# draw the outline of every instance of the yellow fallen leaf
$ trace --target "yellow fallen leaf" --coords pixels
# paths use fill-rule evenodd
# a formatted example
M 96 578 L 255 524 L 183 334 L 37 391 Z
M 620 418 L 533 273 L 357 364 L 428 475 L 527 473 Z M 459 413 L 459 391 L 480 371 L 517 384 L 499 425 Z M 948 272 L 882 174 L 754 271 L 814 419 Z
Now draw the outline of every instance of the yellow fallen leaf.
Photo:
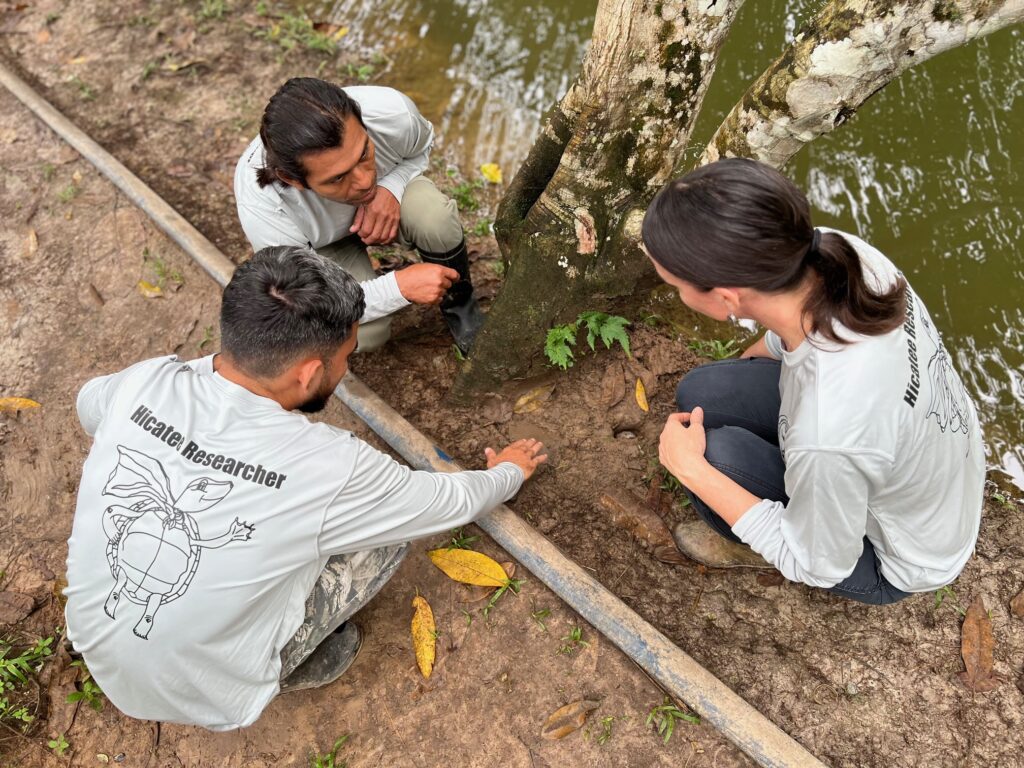
M 161 288 L 144 280 L 140 280 L 137 285 L 138 290 L 145 298 L 156 298 L 164 296 Z
M 38 250 L 38 238 L 36 230 L 30 228 L 27 239 L 27 245 L 28 255 L 34 255 Z
M 649 405 L 647 399 L 645 387 L 642 380 L 639 377 L 636 382 L 635 393 L 635 398 L 638 405 L 644 412 L 649 412 Z
M 41 404 L 31 399 L 19 397 L 5 397 L 0 399 L 0 412 L 16 412 L 29 409 L 38 408 Z
M 498 184 L 502 183 L 502 172 L 498 164 L 494 163 L 487 163 L 480 166 L 481 173 L 486 180 L 491 183 Z
M 342 26 L 332 35 L 332 39 L 335 43 L 348 34 L 350 28 Z
M 463 583 L 489 587 L 502 587 L 507 583 L 508 577 L 501 565 L 486 555 L 471 550 L 457 549 L 438 549 L 427 552 L 428 556 L 434 564 L 452 579 Z
M 417 595 L 411 603 L 415 610 L 411 624 L 411 628 L 415 653 L 419 669 L 424 678 L 430 677 L 435 659 L 436 626 L 431 607 L 422 596 Z
M 87 62 L 89 59 L 85 56 L 78 56 L 80 57 L 75 57 L 68 60 L 68 64 L 74 65 L 78 65 Z
M 72 180 L 75 185 L 80 184 L 83 178 L 82 174 L 80 170 L 75 170 L 72 176 Z
M 513 413 L 518 414 L 529 413 L 538 410 L 550 397 L 556 385 L 553 384 L 536 387 L 518 398 L 513 407 Z

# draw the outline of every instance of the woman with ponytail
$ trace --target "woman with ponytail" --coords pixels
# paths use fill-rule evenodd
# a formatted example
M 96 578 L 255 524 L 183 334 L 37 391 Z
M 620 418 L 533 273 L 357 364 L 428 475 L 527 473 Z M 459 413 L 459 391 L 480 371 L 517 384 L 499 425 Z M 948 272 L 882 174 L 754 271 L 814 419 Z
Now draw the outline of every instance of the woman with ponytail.
M 661 278 L 676 288 L 686 306 L 718 320 L 739 317 L 756 321 L 767 332 L 738 359 L 712 363 L 690 371 L 677 388 L 678 412 L 668 419 L 660 441 L 660 461 L 685 486 L 703 523 L 679 525 L 675 532 L 680 548 L 710 563 L 705 532 L 746 544 L 788 578 L 864 603 L 884 604 L 943 587 L 956 578 L 973 552 L 980 524 L 985 466 L 978 416 L 925 308 L 896 267 L 878 251 L 855 236 L 812 225 L 807 198 L 783 175 L 756 160 L 728 159 L 707 165 L 667 185 L 650 204 L 642 228 L 643 243 Z

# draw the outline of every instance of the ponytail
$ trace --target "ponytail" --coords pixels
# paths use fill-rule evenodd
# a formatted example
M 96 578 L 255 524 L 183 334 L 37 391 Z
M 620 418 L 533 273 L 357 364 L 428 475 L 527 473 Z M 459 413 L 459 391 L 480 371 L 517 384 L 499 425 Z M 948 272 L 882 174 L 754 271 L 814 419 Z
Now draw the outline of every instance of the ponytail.
M 859 255 L 841 234 L 819 231 L 811 225 L 809 204 L 804 194 L 787 178 L 766 164 L 743 158 L 730 158 L 703 166 L 668 184 L 656 196 L 647 210 L 642 227 L 642 239 L 647 252 L 664 270 L 706 292 L 715 287 L 748 287 L 768 294 L 794 290 L 810 280 L 811 288 L 803 309 L 812 333 L 839 344 L 849 343 L 836 331 L 839 324 L 858 334 L 873 336 L 891 332 L 903 322 L 906 302 L 904 280 L 878 294 L 866 283 Z
M 810 321 L 810 331 L 830 341 L 842 344 L 849 343 L 835 331 L 838 324 L 857 334 L 868 336 L 882 335 L 896 329 L 903 323 L 906 305 L 906 282 L 901 276 L 896 284 L 883 293 L 877 293 L 866 283 L 860 258 L 850 243 L 838 233 L 821 233 L 815 228 L 812 245 L 804 259 L 805 266 L 820 277 L 814 282 L 803 308 Z

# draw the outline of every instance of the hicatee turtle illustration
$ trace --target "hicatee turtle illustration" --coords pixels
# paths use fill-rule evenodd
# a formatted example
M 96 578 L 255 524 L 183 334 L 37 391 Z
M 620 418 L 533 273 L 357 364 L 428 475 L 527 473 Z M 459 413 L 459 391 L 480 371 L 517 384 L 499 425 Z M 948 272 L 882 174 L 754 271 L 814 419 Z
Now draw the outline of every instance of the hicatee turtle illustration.
M 139 637 L 147 640 L 158 607 L 180 597 L 186 592 L 197 570 L 202 550 L 222 547 L 232 542 L 249 540 L 255 527 L 235 517 L 227 532 L 214 538 L 204 539 L 192 514 L 207 510 L 225 498 L 234 484 L 205 477 L 191 481 L 178 497 L 173 496 L 168 477 L 160 462 L 138 451 L 118 445 L 119 459 L 103 490 L 103 494 L 138 500 L 129 506 L 113 505 L 106 507 L 102 517 L 103 529 L 108 539 L 106 555 L 115 583 L 104 605 L 104 611 L 113 619 L 123 596 L 145 607 L 142 617 L 132 630 Z

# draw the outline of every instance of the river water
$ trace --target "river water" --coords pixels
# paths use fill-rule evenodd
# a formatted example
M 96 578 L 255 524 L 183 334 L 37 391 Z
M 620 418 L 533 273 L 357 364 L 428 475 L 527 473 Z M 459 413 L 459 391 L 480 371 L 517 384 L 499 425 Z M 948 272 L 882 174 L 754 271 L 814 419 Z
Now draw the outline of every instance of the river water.
M 810 194 L 817 223 L 854 232 L 883 251 L 901 268 L 929 308 L 980 409 L 991 464 L 1002 468 L 1024 489 L 1024 219 L 1024 112 L 1021 99 L 1024 50 L 1020 28 L 1006 30 L 913 68 L 870 100 L 849 123 L 806 148 L 785 170 Z M 391 63 L 379 81 L 409 93 L 434 125 L 446 152 L 467 172 L 485 162 L 499 162 L 508 181 L 536 136 L 542 115 L 569 87 L 588 43 L 596 0 L 334 0 L 309 9 L 351 29 L 347 45 L 380 51 Z M 744 6 L 724 50 L 693 138 L 695 157 L 748 84 L 779 54 L 802 21 L 820 5 L 820 0 L 758 0 Z

